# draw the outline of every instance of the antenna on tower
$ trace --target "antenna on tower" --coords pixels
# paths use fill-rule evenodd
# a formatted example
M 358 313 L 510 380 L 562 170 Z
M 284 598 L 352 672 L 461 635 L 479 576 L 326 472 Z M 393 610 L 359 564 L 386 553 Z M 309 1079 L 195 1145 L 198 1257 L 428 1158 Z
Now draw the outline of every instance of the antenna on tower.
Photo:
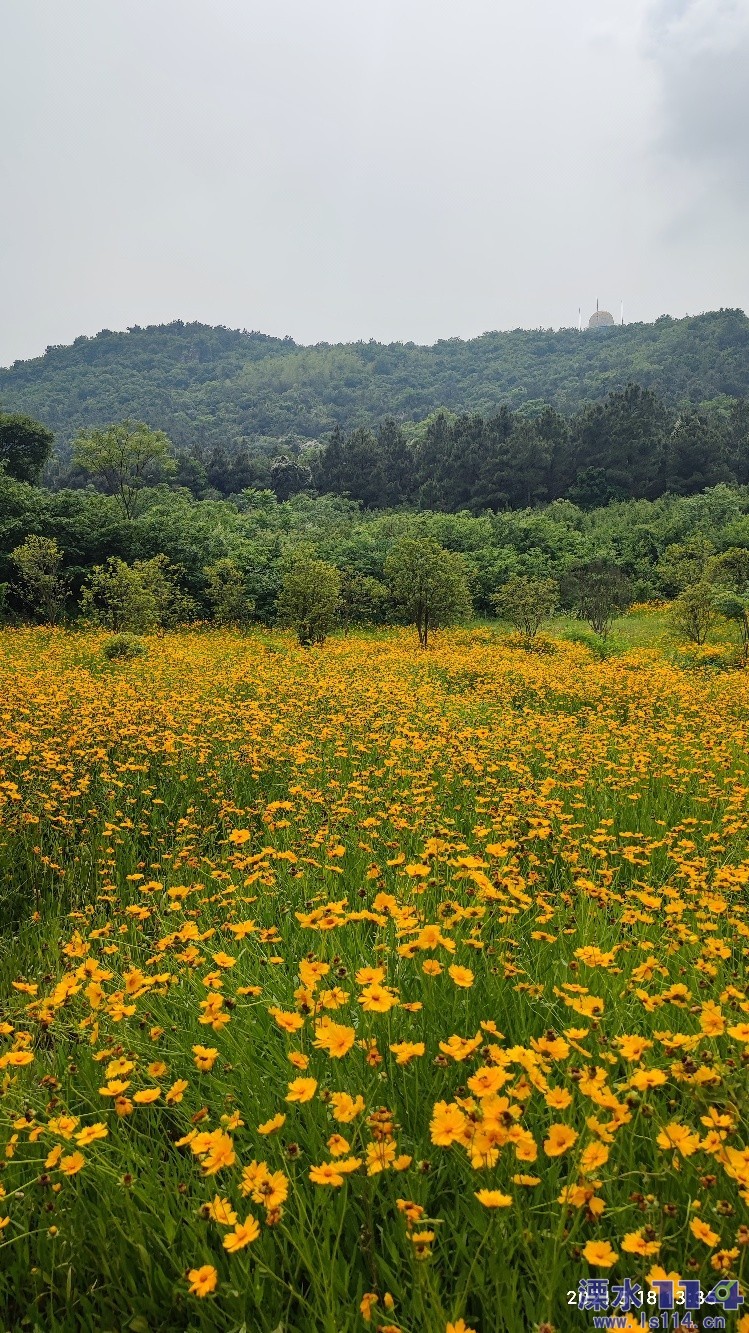
M 621 305 L 621 324 L 623 327 L 624 323 L 624 303 L 622 298 Z
M 582 320 L 581 307 L 579 307 L 578 318 L 578 330 L 582 332 Z

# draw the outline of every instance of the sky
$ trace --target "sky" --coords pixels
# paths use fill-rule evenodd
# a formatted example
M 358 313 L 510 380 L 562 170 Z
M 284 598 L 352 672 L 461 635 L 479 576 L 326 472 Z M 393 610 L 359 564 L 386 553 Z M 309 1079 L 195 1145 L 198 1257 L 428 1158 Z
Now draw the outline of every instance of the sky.
M 302 343 L 366 340 L 431 342 L 495 329 L 571 327 L 600 305 L 628 322 L 749 304 L 749 0 L 332 0 L 0 0 L 0 365 L 98 331 L 184 319 L 290 336 Z

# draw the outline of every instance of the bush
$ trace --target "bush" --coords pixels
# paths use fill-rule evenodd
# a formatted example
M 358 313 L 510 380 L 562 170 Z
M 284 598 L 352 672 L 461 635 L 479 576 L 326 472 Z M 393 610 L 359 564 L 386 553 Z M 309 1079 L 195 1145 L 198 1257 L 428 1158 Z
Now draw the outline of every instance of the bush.
M 142 640 L 131 634 L 119 634 L 106 641 L 102 649 L 102 655 L 108 660 L 122 660 L 131 659 L 146 655 L 148 651 L 147 647 Z
M 609 657 L 625 651 L 625 646 L 619 639 L 609 636 L 605 638 L 591 630 L 587 630 L 582 627 L 574 627 L 565 633 L 566 641 L 586 647 L 598 660 L 604 660 Z
M 552 640 L 540 634 L 527 634 L 520 632 L 513 632 L 503 638 L 500 642 L 503 647 L 515 650 L 521 650 L 542 655 L 553 655 L 558 651 L 557 644 Z

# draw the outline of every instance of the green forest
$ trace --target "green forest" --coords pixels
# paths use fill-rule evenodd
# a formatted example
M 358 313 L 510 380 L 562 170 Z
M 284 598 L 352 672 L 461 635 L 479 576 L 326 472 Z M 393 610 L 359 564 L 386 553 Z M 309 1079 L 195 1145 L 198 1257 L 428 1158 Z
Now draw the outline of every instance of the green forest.
M 314 578 L 328 588 L 339 624 L 386 623 L 399 618 L 390 554 L 405 542 L 422 542 L 420 559 L 439 549 L 460 560 L 449 568 L 462 587 L 457 601 L 481 616 L 496 614 L 510 585 L 521 602 L 532 579 L 535 602 L 574 610 L 582 585 L 606 587 L 612 605 L 680 596 L 688 589 L 728 580 L 743 594 L 749 541 L 749 322 L 740 311 L 723 311 L 693 319 L 578 333 L 515 332 L 421 348 L 406 345 L 300 348 L 288 341 L 181 323 L 85 339 L 0 373 L 0 601 L 6 618 L 164 625 L 192 621 L 281 623 L 289 580 Z
M 178 448 L 220 445 L 232 451 L 240 444 L 271 438 L 321 439 L 336 426 L 347 432 L 358 426 L 369 427 L 392 415 L 398 421 L 419 421 L 441 406 L 457 414 L 494 415 L 502 405 L 534 412 L 549 404 L 566 416 L 632 382 L 655 391 L 669 406 L 698 406 L 718 398 L 749 395 L 749 320 L 741 310 L 723 310 L 681 320 L 663 316 L 653 324 L 634 324 L 579 333 L 577 329 L 491 332 L 467 341 L 455 337 L 424 347 L 411 343 L 298 346 L 292 339 L 181 322 L 79 338 L 70 346 L 49 347 L 43 356 L 0 370 L 0 405 L 4 410 L 29 414 L 52 428 L 60 447 L 70 442 L 79 429 L 130 417 L 167 432 Z

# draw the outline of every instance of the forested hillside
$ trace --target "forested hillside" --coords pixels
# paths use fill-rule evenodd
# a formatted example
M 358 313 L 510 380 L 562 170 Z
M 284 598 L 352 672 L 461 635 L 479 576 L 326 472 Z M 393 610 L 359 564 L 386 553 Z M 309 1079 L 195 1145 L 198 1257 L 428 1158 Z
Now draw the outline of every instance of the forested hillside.
M 723 310 L 677 321 L 664 315 L 653 324 L 634 324 L 579 334 L 578 330 L 492 332 L 472 340 L 448 339 L 425 348 L 411 343 L 298 346 L 293 340 L 181 322 L 79 338 L 70 346 L 49 347 L 44 356 L 0 370 L 0 408 L 27 413 L 50 426 L 63 450 L 79 429 L 130 417 L 166 431 L 178 448 L 223 446 L 231 451 L 239 442 L 291 436 L 320 439 L 337 425 L 346 430 L 376 424 L 389 415 L 400 421 L 421 420 L 437 407 L 492 416 L 501 405 L 532 410 L 548 403 L 567 415 L 631 382 L 653 389 L 669 406 L 696 405 L 724 396 L 749 396 L 749 320 L 741 310 Z

